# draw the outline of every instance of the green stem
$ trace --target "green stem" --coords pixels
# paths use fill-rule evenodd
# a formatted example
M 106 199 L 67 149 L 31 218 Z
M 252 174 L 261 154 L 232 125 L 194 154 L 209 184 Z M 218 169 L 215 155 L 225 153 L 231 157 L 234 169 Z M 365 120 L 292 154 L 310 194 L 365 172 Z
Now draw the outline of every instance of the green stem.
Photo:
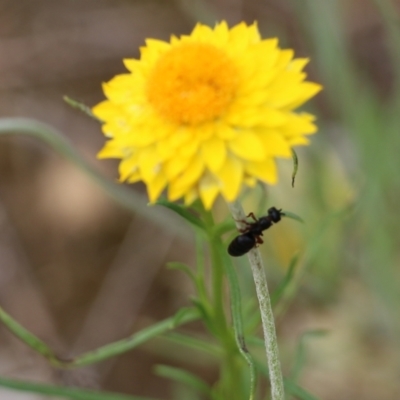
M 232 329 L 229 325 L 225 314 L 224 301 L 224 275 L 225 273 L 223 257 L 221 255 L 221 250 L 224 246 L 219 235 L 215 234 L 215 224 L 211 212 L 201 209 L 201 213 L 207 229 L 207 234 L 209 242 L 212 267 L 212 285 L 211 283 L 212 292 L 213 316 L 214 332 L 222 347 L 224 355 L 221 366 L 221 376 L 220 393 L 223 398 L 229 398 L 233 400 L 241 398 L 240 386 L 241 378 L 240 368 L 237 357 L 238 353 Z
M 224 350 L 224 358 L 221 367 L 221 377 L 222 397 L 234 400 L 243 399 L 241 380 L 241 370 L 239 362 L 238 351 L 239 348 L 236 344 L 233 330 L 227 321 L 224 310 L 224 300 L 223 279 L 225 271 L 224 266 L 224 260 L 221 256 L 221 249 L 225 248 L 220 238 L 215 236 L 210 238 L 210 244 L 212 256 L 213 270 L 215 278 L 214 281 L 214 293 L 217 307 L 215 315 L 216 321 L 218 325 L 218 330 L 220 342 Z
M 265 271 L 260 254 L 257 248 L 253 248 L 248 254 L 248 256 L 252 271 L 256 289 L 260 309 L 268 365 L 272 396 L 272 400 L 284 400 L 285 397 L 284 392 L 283 378 L 279 358 L 279 354 L 275 326 L 267 283 Z M 237 223 L 238 228 L 243 228 L 242 222 L 245 218 L 245 214 L 242 207 L 239 202 L 229 203 L 230 212 Z
M 212 269 L 212 298 L 214 311 L 215 323 L 222 335 L 225 335 L 226 325 L 226 320 L 223 302 L 223 275 L 224 277 L 223 265 L 219 256 L 217 239 L 213 233 L 214 221 L 213 217 L 211 213 L 204 210 L 202 212 L 204 221 L 209 230 L 207 231 L 210 246 Z
M 144 329 L 126 338 L 101 347 L 70 360 L 64 360 L 60 358 L 41 340 L 22 326 L 0 307 L 0 320 L 12 333 L 35 351 L 39 353 L 43 356 L 55 367 L 69 369 L 93 364 L 126 352 L 155 337 L 170 331 L 179 326 L 199 319 L 199 315 L 196 309 L 182 309 L 174 316 L 166 319 Z
M 205 277 L 205 262 L 204 245 L 203 236 L 198 233 L 197 232 L 195 237 L 196 245 L 196 257 L 197 273 L 195 278 L 196 288 L 199 297 L 202 303 L 206 305 L 210 306 L 208 299 L 209 298 L 206 287 L 205 282 L 206 282 Z M 206 309 L 208 310 L 211 308 L 209 307 Z
M 247 363 L 249 367 L 250 378 L 249 395 L 249 400 L 254 400 L 256 388 L 256 379 L 257 375 L 256 370 L 256 366 L 253 358 L 247 348 L 246 344 L 242 317 L 241 300 L 239 281 L 237 276 L 231 259 L 228 255 L 226 248 L 221 241 L 220 235 L 218 238 L 221 244 L 220 251 L 220 256 L 224 263 L 226 270 L 226 274 L 229 282 L 230 300 L 232 320 L 236 343 L 236 345 L 240 353 Z

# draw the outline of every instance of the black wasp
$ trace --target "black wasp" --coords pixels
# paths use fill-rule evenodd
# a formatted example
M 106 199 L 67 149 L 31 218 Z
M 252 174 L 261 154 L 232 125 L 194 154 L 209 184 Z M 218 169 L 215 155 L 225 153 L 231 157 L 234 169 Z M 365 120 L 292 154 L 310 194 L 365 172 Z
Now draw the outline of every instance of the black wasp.
M 255 222 L 251 223 L 245 221 L 246 227 L 242 230 L 242 234 L 238 236 L 229 244 L 228 249 L 228 253 L 232 256 L 241 256 L 248 252 L 257 244 L 262 244 L 263 242 L 262 238 L 263 234 L 262 232 L 281 220 L 281 217 L 285 215 L 282 211 L 275 208 L 276 207 L 272 207 L 268 209 L 268 215 L 257 219 L 252 212 L 247 216 L 253 218 Z

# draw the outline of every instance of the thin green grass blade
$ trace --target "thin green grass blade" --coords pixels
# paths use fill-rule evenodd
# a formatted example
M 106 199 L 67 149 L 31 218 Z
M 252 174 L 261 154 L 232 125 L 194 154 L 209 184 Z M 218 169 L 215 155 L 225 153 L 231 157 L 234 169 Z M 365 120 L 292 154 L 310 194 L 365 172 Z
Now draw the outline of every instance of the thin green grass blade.
M 188 229 L 182 224 L 177 223 L 176 219 L 165 213 L 160 212 L 153 208 L 148 207 L 148 201 L 145 197 L 127 189 L 123 185 L 114 183 L 103 176 L 96 170 L 76 151 L 68 140 L 56 129 L 48 125 L 32 119 L 22 118 L 2 118 L 0 121 L 0 136 L 17 135 L 24 135 L 36 138 L 45 143 L 62 156 L 72 163 L 88 176 L 91 180 L 101 187 L 109 196 L 126 209 L 132 212 L 139 213 L 155 223 L 177 234 L 183 238 L 188 238 Z
M 305 223 L 305 222 L 301 217 L 296 214 L 289 211 L 282 211 L 282 212 L 286 218 L 292 219 L 297 221 L 301 223 Z
M 155 369 L 155 373 L 160 376 L 167 378 L 179 383 L 186 385 L 191 388 L 195 391 L 199 392 L 211 398 L 212 396 L 212 391 L 208 384 L 193 374 L 186 371 L 182 369 L 172 367 L 164 365 L 158 365 Z
M 0 319 L 3 323 L 10 331 L 12 333 L 35 351 L 47 358 L 50 362 L 57 363 L 56 357 L 51 349 L 42 341 L 37 337 L 27 330 L 15 320 L 6 312 L 0 307 Z
M 258 331 L 259 328 L 261 324 L 261 316 L 259 310 L 258 305 L 254 298 L 250 298 L 244 306 L 243 313 L 246 316 L 245 321 L 245 332 L 250 335 L 254 334 L 254 332 Z
M 196 277 L 195 277 L 193 272 L 188 265 L 178 262 L 168 262 L 165 266 L 169 269 L 178 270 L 184 272 L 190 279 L 195 285 L 196 283 Z
M 275 306 L 279 301 L 285 292 L 285 291 L 289 285 L 291 283 L 294 276 L 295 268 L 298 263 L 299 259 L 299 255 L 297 254 L 292 257 L 287 272 L 284 278 L 276 290 L 272 293 L 271 298 L 271 302 L 272 306 Z
M 298 170 L 298 167 L 299 163 L 297 153 L 292 149 L 293 166 L 292 179 L 292 187 L 294 187 L 295 182 L 295 178 L 297 174 Z
M 215 330 L 211 315 L 212 315 L 212 311 L 209 305 L 204 303 L 203 301 L 198 298 L 193 297 L 191 300 L 197 311 L 201 317 L 200 318 L 210 332 L 215 336 L 217 332 Z
M 300 338 L 298 343 L 295 355 L 294 364 L 291 371 L 290 375 L 290 379 L 293 383 L 298 381 L 301 372 L 304 366 L 306 359 L 306 341 L 311 338 L 320 337 L 327 335 L 329 331 L 321 329 L 314 330 L 308 331 L 303 333 Z
M 179 204 L 171 202 L 165 199 L 161 199 L 157 201 L 156 200 L 155 204 L 163 206 L 173 211 L 183 218 L 193 226 L 202 230 L 205 231 L 206 228 L 204 223 L 197 217 L 187 208 L 179 205 Z
M 216 357 L 222 356 L 222 350 L 218 345 L 211 343 L 208 339 L 207 341 L 184 334 L 173 332 L 163 335 L 166 339 L 178 344 L 184 346 L 210 354 Z
M 90 107 L 89 107 L 83 103 L 80 102 L 73 99 L 68 96 L 64 96 L 63 99 L 66 103 L 72 107 L 81 111 L 85 114 L 101 123 L 102 121 L 94 115 Z
M 319 225 L 309 240 L 309 244 L 301 258 L 299 267 L 296 276 L 296 280 L 292 280 L 291 290 L 286 290 L 285 296 L 280 299 L 279 306 L 280 310 L 276 314 L 282 314 L 290 305 L 294 301 L 301 283 L 311 267 L 314 265 L 323 245 L 327 232 L 332 229 L 332 225 L 335 220 L 344 218 L 347 214 L 348 215 L 353 211 L 354 207 L 353 205 L 346 205 L 338 210 L 334 210 L 324 216 L 324 217 L 319 223 Z
M 102 392 L 72 388 L 55 386 L 51 385 L 35 383 L 0 377 L 0 386 L 6 388 L 19 391 L 40 394 L 46 396 L 56 396 L 60 398 L 75 400 L 156 400 L 143 397 L 132 396 L 106 392 Z
M 228 217 L 227 219 L 220 223 L 214 226 L 213 229 L 212 233 L 217 236 L 221 236 L 226 233 L 236 230 L 236 226 L 234 222 L 231 217 Z
M 199 312 L 192 308 L 185 308 L 178 311 L 176 315 L 166 319 L 142 330 L 134 334 L 129 337 L 86 353 L 71 360 L 62 360 L 42 341 L 23 327 L 8 314 L 0 308 L 0 319 L 10 331 L 35 351 L 44 356 L 54 366 L 60 368 L 74 368 L 93 364 L 126 352 L 136 347 L 153 338 L 169 331 L 180 325 L 199 319 Z
M 196 262 L 196 286 L 198 295 L 200 300 L 203 304 L 203 308 L 210 309 L 211 307 L 209 300 L 208 291 L 206 287 L 206 279 L 205 275 L 206 265 L 205 242 L 205 238 L 203 234 L 196 231 L 195 234 L 195 240 Z
M 198 311 L 192 308 L 180 309 L 175 316 L 166 319 L 136 333 L 129 337 L 94 350 L 78 357 L 65 364 L 66 367 L 79 367 L 89 365 L 124 353 L 135 348 L 151 339 L 163 334 L 179 326 L 199 319 L 199 315 Z
M 265 346 L 265 344 L 264 340 L 256 336 L 250 336 L 248 337 L 247 338 L 247 342 L 251 345 L 256 346 L 262 348 L 266 347 Z
M 284 385 L 286 393 L 290 394 L 296 397 L 296 399 L 303 400 L 319 400 L 318 398 L 311 394 L 307 391 L 296 384 L 289 379 L 284 379 Z
M 395 78 L 393 94 L 398 98 L 394 100 L 398 103 L 400 99 L 400 28 L 400 17 L 396 5 L 396 1 L 390 0 L 372 0 L 382 17 L 384 26 L 387 33 L 388 39 L 387 47 L 389 48 L 390 54 L 394 68 L 394 80 Z

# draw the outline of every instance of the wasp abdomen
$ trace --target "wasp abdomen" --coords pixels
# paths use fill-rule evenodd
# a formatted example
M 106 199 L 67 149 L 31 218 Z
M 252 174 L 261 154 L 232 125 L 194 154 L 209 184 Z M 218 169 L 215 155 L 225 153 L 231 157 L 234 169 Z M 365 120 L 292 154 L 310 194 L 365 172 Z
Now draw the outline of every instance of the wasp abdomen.
M 228 252 L 230 255 L 235 257 L 240 256 L 245 254 L 255 246 L 256 242 L 255 236 L 251 233 L 246 233 L 236 237 L 230 244 L 228 248 Z

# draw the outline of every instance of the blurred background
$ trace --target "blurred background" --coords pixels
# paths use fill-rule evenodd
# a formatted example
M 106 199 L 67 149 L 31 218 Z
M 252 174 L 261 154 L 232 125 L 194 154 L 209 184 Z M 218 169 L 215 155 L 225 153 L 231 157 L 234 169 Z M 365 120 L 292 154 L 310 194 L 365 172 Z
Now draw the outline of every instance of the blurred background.
M 307 222 L 303 225 L 287 219 L 270 231 L 262 249 L 272 290 L 280 283 L 293 256 L 298 255 L 295 278 L 275 310 L 284 372 L 292 368 L 294 354 L 301 341 L 304 365 L 298 382 L 306 389 L 323 400 L 391 400 L 400 398 L 400 271 L 399 267 L 400 121 L 400 1 L 380 0 L 82 0 L 0 0 L 0 117 L 32 117 L 58 128 L 93 166 L 112 181 L 117 178 L 117 163 L 112 160 L 98 162 L 96 155 L 104 141 L 98 123 L 62 102 L 63 94 L 91 106 L 102 100 L 101 83 L 124 71 L 122 58 L 137 57 L 146 37 L 168 40 L 171 34 L 188 34 L 197 21 L 212 24 L 223 18 L 231 24 L 257 21 L 263 37 L 279 36 L 281 46 L 294 48 L 297 56 L 310 58 L 309 79 L 324 84 L 324 91 L 304 108 L 318 115 L 319 133 L 312 137 L 312 146 L 298 149 L 300 166 L 294 190 L 291 186 L 291 161 L 280 162 L 280 182 L 268 191 L 267 204 L 295 212 Z M 122 208 L 74 166 L 39 141 L 20 136 L 0 137 L 0 306 L 66 358 L 122 338 L 140 328 L 174 314 L 180 307 L 189 305 L 192 288 L 182 273 L 165 269 L 167 261 L 179 261 L 194 265 L 193 242 L 157 221 Z M 184 355 L 157 341 L 92 367 L 66 372 L 57 371 L 0 326 L 0 375 L 57 384 L 78 386 L 167 399 L 185 398 L 185 390 L 154 374 L 154 365 L 161 363 L 186 367 L 212 383 L 218 368 L 206 359 Z M 245 302 L 255 298 L 245 259 L 237 261 Z M 38 396 L 0 389 L 0 399 L 42 399 Z M 251 212 L 263 194 L 257 191 L 246 199 L 246 209 Z M 216 209 L 218 219 L 227 213 L 222 201 Z M 145 188 L 139 183 L 129 188 L 145 196 Z M 324 335 L 305 335 L 316 330 Z

